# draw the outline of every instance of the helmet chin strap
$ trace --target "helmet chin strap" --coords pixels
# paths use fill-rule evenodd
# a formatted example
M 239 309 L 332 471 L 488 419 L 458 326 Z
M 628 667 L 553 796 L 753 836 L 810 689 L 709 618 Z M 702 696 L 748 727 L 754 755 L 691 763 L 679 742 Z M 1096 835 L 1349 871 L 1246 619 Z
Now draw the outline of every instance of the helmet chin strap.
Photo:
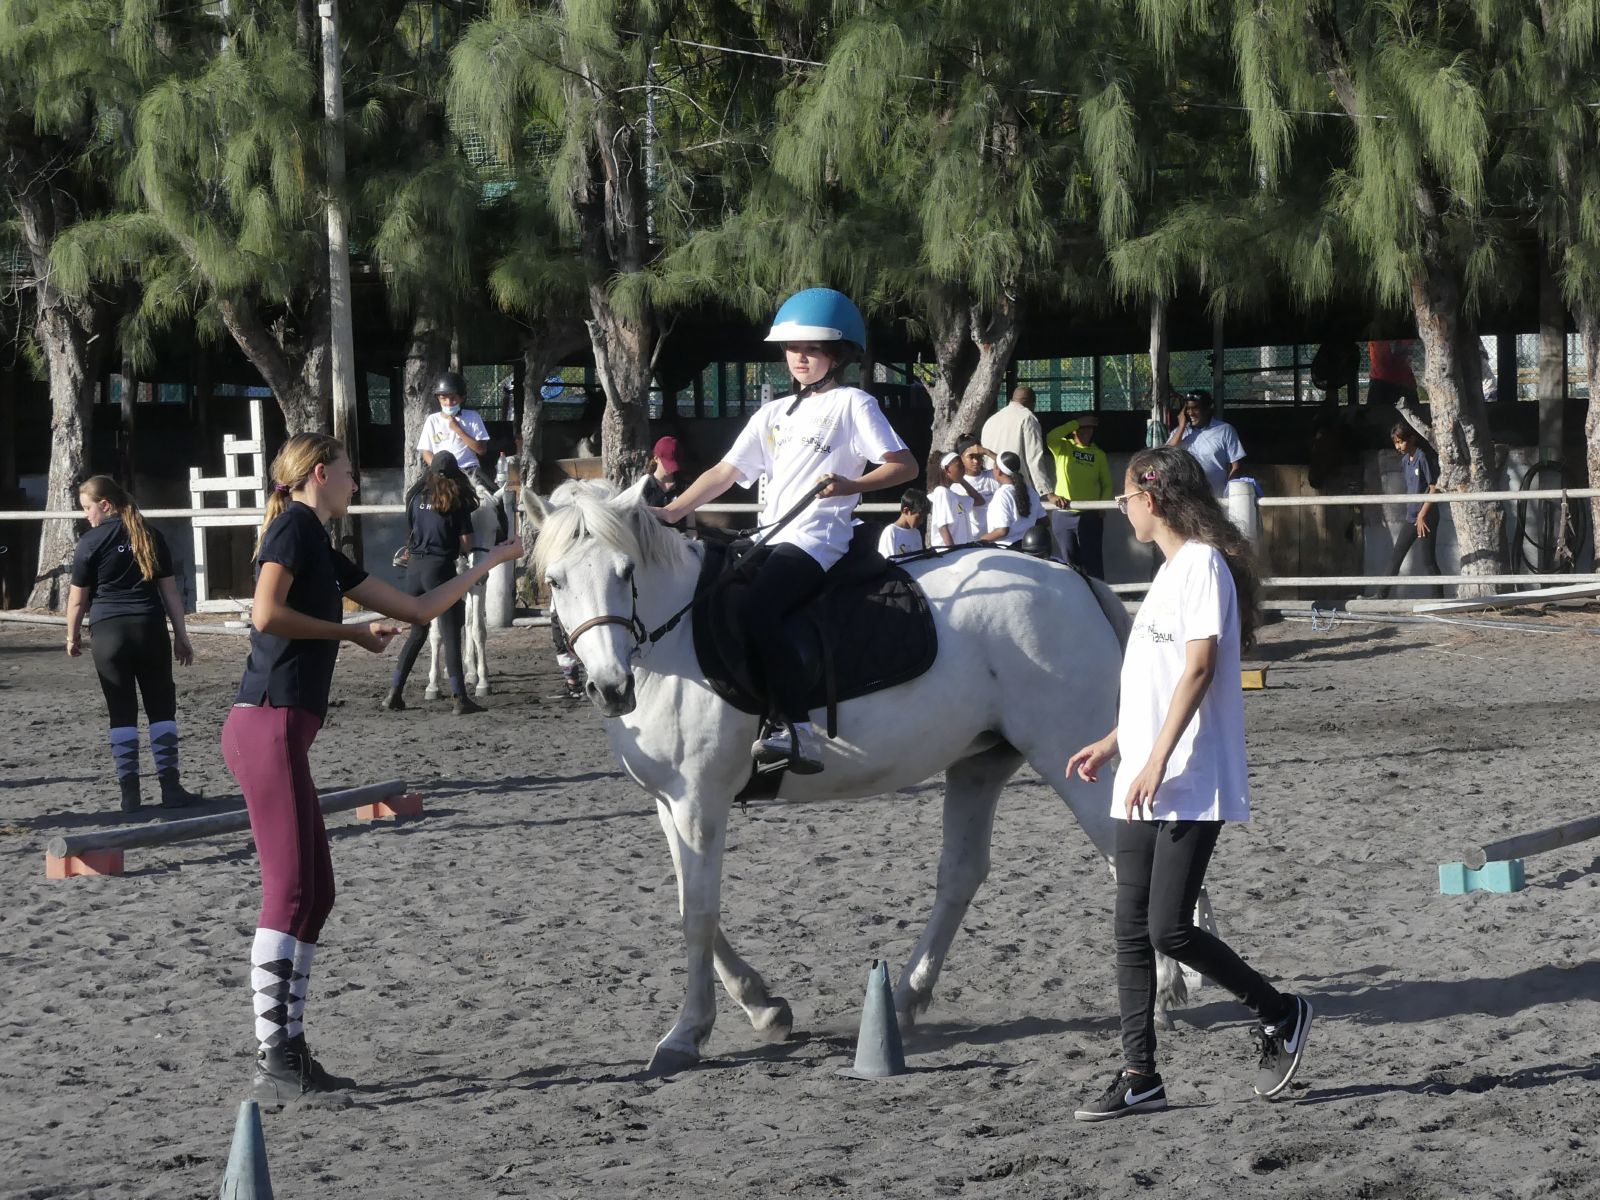
M 786 411 L 785 416 L 792 416 L 802 401 L 810 395 L 814 394 L 825 386 L 835 382 L 837 374 L 847 365 L 844 361 L 833 364 L 824 376 L 811 384 L 797 387 L 795 398 Z M 798 380 L 793 381 L 798 385 Z

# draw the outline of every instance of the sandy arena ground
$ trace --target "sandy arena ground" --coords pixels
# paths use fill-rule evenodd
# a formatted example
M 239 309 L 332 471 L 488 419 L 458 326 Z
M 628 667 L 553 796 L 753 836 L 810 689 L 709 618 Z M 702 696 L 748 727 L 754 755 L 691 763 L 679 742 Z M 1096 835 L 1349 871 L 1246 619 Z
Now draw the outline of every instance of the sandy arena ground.
M 1226 835 L 1209 882 L 1225 934 L 1253 963 L 1312 995 L 1319 1014 L 1302 1074 L 1282 1103 L 1251 1097 L 1252 1047 L 1242 1008 L 1208 986 L 1162 1047 L 1173 1112 L 1086 1127 L 1070 1116 L 1117 1064 L 1108 877 L 1062 805 L 1026 772 L 1002 801 L 992 875 L 965 922 L 927 1021 L 906 1036 L 911 1075 L 874 1084 L 845 1081 L 869 960 L 903 960 L 926 914 L 938 848 L 940 788 L 845 805 L 754 809 L 733 819 L 725 898 L 729 936 L 795 1007 L 796 1033 L 786 1046 L 763 1046 L 725 995 L 707 1064 L 674 1080 L 643 1079 L 640 1069 L 675 1017 L 683 979 L 670 864 L 651 805 L 615 769 L 594 713 L 551 699 L 557 681 L 544 630 L 496 634 L 493 712 L 455 721 L 438 704 L 391 715 L 376 707 L 390 663 L 347 648 L 313 766 L 325 788 L 404 776 L 426 795 L 426 819 L 394 829 L 331 821 L 340 896 L 313 973 L 308 1031 L 327 1064 L 365 1083 L 352 1110 L 268 1116 L 265 1136 L 278 1197 L 846 1196 L 1600 1197 L 1600 841 L 1531 859 L 1522 894 L 1440 897 L 1434 868 L 1478 841 L 1600 810 L 1594 757 L 1600 636 L 1347 624 L 1325 633 L 1293 621 L 1266 630 L 1270 690 L 1247 695 L 1257 820 Z M 46 882 L 42 849 L 57 831 L 118 824 L 101 700 L 89 658 L 67 660 L 58 629 L 0 625 L 0 965 L 0 1196 L 206 1198 L 216 1194 L 253 1051 L 246 957 L 258 898 L 253 851 L 241 836 L 128 853 L 126 877 Z M 208 636 L 179 684 L 187 782 L 215 797 L 233 795 L 216 744 L 245 648 L 241 638 Z M 1569 612 L 1540 623 L 1600 626 Z

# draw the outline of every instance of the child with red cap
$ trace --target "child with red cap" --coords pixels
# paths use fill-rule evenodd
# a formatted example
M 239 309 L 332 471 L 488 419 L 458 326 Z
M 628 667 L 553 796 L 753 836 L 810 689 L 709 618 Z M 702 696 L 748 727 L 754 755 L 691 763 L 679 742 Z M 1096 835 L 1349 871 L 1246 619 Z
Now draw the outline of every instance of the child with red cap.
M 654 445 L 645 480 L 643 495 L 644 503 L 655 508 L 665 506 L 677 493 L 676 477 L 679 470 L 678 443 L 676 437 L 662 436 Z

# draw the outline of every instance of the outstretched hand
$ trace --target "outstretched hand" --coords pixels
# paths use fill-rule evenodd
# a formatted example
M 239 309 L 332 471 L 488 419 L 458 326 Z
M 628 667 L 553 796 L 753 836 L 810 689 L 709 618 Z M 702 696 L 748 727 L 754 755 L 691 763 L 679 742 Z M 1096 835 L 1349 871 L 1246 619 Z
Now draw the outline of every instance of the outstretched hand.
M 523 547 L 520 541 L 516 539 L 508 539 L 507 541 L 499 543 L 492 548 L 489 553 L 489 561 L 492 567 L 510 561 L 514 561 L 523 555 Z
M 375 654 L 382 654 L 389 644 L 401 631 L 399 626 L 386 621 L 373 621 L 361 626 L 356 627 L 352 640 L 358 645 Z
M 1082 748 L 1070 757 L 1064 774 L 1070 779 L 1075 772 L 1082 781 L 1093 783 L 1098 781 L 1098 769 L 1118 753 L 1115 732 L 1100 740 Z

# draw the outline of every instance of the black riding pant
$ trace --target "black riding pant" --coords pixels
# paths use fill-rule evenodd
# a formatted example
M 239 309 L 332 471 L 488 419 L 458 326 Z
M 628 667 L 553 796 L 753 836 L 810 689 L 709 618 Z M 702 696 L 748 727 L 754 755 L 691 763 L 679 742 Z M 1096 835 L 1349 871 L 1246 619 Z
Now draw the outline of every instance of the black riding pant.
M 440 617 L 442 639 L 451 695 L 460 695 L 464 690 L 464 677 L 461 642 L 465 615 L 465 601 L 458 601 Z M 407 591 L 414 596 L 419 596 L 457 577 L 456 558 L 452 556 L 413 554 L 407 567 Z M 392 686 L 397 689 L 403 687 L 429 634 L 429 624 L 414 625 L 403 647 L 393 677 Z
M 1103 544 L 1104 516 L 1099 510 L 1081 513 L 1076 528 L 1068 539 L 1067 559 L 1093 578 L 1104 580 Z
M 174 721 L 176 710 L 175 688 L 172 673 L 171 645 L 166 618 L 156 615 L 103 617 L 91 624 L 91 653 L 105 697 L 111 729 L 132 727 L 138 724 L 138 696 L 142 696 L 148 722 Z
M 791 722 L 809 721 L 808 690 L 801 661 L 784 628 L 787 618 L 822 592 L 827 571 L 803 550 L 788 544 L 776 546 L 757 568 L 744 602 L 744 622 L 746 637 L 756 657 L 765 688 L 781 716 Z
M 1420 551 L 1429 574 L 1440 574 L 1436 551 L 1436 537 L 1438 529 L 1436 521 L 1425 535 L 1419 535 L 1413 519 L 1409 519 L 1397 534 L 1387 572 L 1388 576 L 1398 576 L 1408 555 L 1414 547 Z M 1435 585 L 1425 585 L 1430 597 L 1439 598 L 1442 594 L 1442 589 Z M 1379 589 L 1378 598 L 1387 598 L 1393 585 Z
M 1219 821 L 1123 821 L 1116 821 L 1115 863 L 1117 878 L 1115 921 L 1117 979 L 1125 1063 L 1136 1071 L 1152 1072 L 1156 1069 L 1154 1015 L 1156 987 L 1155 955 L 1159 951 L 1217 983 L 1246 1004 L 1264 1024 L 1274 1024 L 1288 1014 L 1291 1003 L 1219 939 L 1194 925 L 1192 917 L 1222 825 Z

